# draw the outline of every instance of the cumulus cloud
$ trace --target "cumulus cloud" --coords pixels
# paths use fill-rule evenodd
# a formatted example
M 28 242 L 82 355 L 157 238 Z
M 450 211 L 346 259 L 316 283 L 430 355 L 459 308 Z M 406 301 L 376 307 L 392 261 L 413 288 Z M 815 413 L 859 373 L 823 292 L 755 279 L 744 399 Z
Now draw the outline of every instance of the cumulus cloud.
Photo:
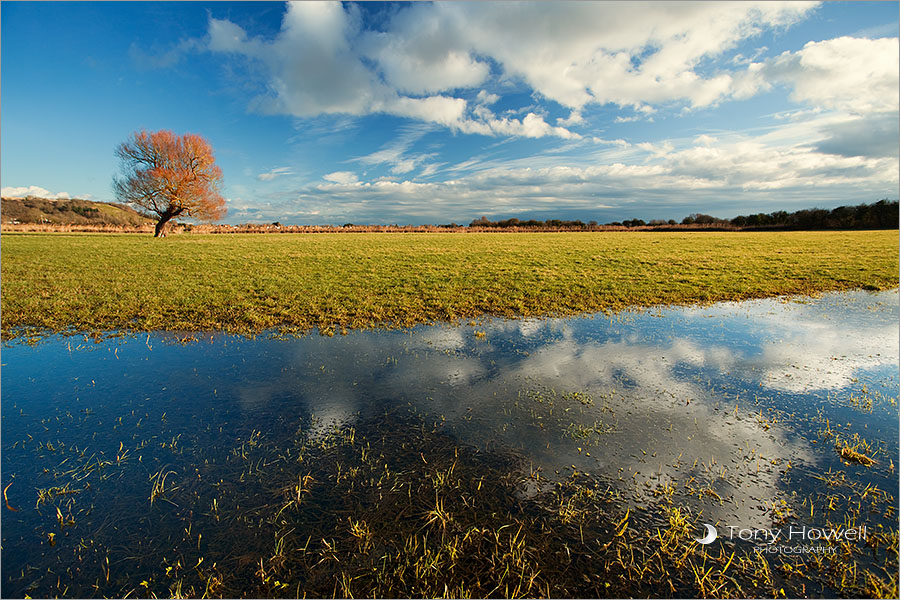
M 484 82 L 490 74 L 490 67 L 484 62 L 476 59 L 466 47 L 457 44 L 461 32 L 454 24 L 450 24 L 425 3 L 412 5 L 395 13 L 388 32 L 367 32 L 362 40 L 361 50 L 369 58 L 375 61 L 388 84 L 400 92 L 418 94 L 444 92 L 460 88 L 472 88 Z
M 811 189 L 854 184 L 880 184 L 887 188 L 898 180 L 897 165 L 886 159 L 866 159 L 862 157 L 824 154 L 801 147 L 775 148 L 758 140 L 744 140 L 718 145 L 700 144 L 667 154 L 664 162 L 671 173 L 677 173 L 681 179 L 692 178 L 699 187 L 707 184 L 725 189 L 737 187 L 746 190 L 775 190 L 805 188 Z
M 817 172 L 823 177 L 822 186 L 828 181 L 846 183 L 849 177 L 861 182 L 866 179 L 886 183 L 897 180 L 896 158 L 900 153 L 900 120 L 897 115 L 900 105 L 900 46 L 897 38 L 876 39 L 841 37 L 833 39 L 808 43 L 796 52 L 788 51 L 768 60 L 750 64 L 737 80 L 738 95 L 749 96 L 777 85 L 788 87 L 791 100 L 811 108 L 774 116 L 792 122 L 767 136 L 772 142 L 779 136 L 782 143 L 792 142 L 790 149 L 782 152 L 790 155 L 783 171 L 773 173 L 778 178 L 768 187 L 779 188 L 781 182 L 806 178 Z M 769 163 L 768 158 L 757 156 L 755 164 Z M 757 182 L 755 186 L 762 190 L 768 184 Z M 713 161 L 710 166 L 722 163 Z
M 66 192 L 53 193 L 46 189 L 41 187 L 32 185 L 33 186 L 15 187 L 3 187 L 0 191 L 4 197 L 9 197 L 18 198 L 30 196 L 51 199 L 67 199 L 71 198 L 70 194 Z M 88 197 L 83 195 L 82 198 Z
M 488 111 L 481 113 L 486 117 L 482 120 L 469 120 L 459 123 L 458 129 L 466 133 L 476 133 L 486 135 L 495 135 L 516 136 L 530 138 L 539 138 L 547 136 L 552 136 L 567 139 L 581 139 L 580 135 L 562 127 L 549 125 L 542 117 L 530 111 L 522 120 L 507 117 L 497 118 Z
M 226 20 L 210 19 L 208 48 L 212 51 L 234 53 L 262 62 L 268 72 L 271 95 L 257 98 L 256 107 L 264 112 L 292 114 L 298 116 L 344 113 L 354 115 L 367 114 L 374 105 L 383 104 L 390 94 L 388 89 L 379 84 L 374 74 L 367 69 L 350 46 L 348 36 L 354 33 L 355 27 L 339 3 L 289 3 L 279 35 L 272 41 L 249 38 L 240 26 Z
M 476 97 L 476 102 L 480 104 L 488 105 L 493 104 L 500 100 L 500 96 L 496 94 L 490 93 L 482 89 L 478 93 Z
M 561 126 L 569 127 L 575 125 L 580 125 L 584 123 L 584 118 L 580 111 L 576 110 L 572 110 L 567 118 L 557 118 L 557 124 Z
M 370 32 L 363 32 L 352 6 L 346 11 L 340 3 L 289 3 L 280 31 L 274 40 L 252 38 L 239 26 L 229 21 L 210 18 L 207 47 L 211 51 L 242 56 L 263 66 L 268 94 L 256 97 L 250 105 L 262 113 L 312 117 L 325 114 L 344 114 L 358 116 L 381 113 L 432 123 L 467 133 L 537 137 L 550 136 L 575 137 L 566 128 L 549 126 L 538 115 L 530 115 L 524 120 L 494 118 L 489 114 L 474 118 L 465 99 L 441 94 L 418 97 L 403 94 L 433 92 L 476 85 L 487 75 L 486 67 L 470 58 L 467 53 L 413 52 L 426 42 L 409 37 L 395 40 Z M 394 50 L 399 46 L 410 48 L 410 54 L 396 59 Z M 374 59 L 378 68 L 369 66 Z
M 897 38 L 867 39 L 863 38 L 842 37 L 818 42 L 809 42 L 800 51 L 784 53 L 758 67 L 758 75 L 764 79 L 762 85 L 783 84 L 792 88 L 791 98 L 796 101 L 820 107 L 856 113 L 897 112 L 900 107 L 900 49 Z
M 521 79 L 539 94 L 566 107 L 577 109 L 591 103 L 613 103 L 622 106 L 683 101 L 693 106 L 705 106 L 729 94 L 731 79 L 726 72 L 705 77 L 697 73 L 696 66 L 767 28 L 787 25 L 800 19 L 815 5 L 811 3 L 598 3 L 562 2 L 558 3 L 521 3 L 513 7 L 508 3 L 436 3 L 427 9 L 437 14 L 447 30 L 456 31 L 456 51 L 465 50 L 494 59 L 506 76 Z M 413 25 L 397 18 L 393 35 L 400 37 L 411 35 Z
M 753 63 L 737 74 L 721 69 L 707 73 L 700 69 L 742 41 L 768 28 L 787 26 L 805 16 L 815 4 L 806 2 L 684 3 L 561 3 L 415 3 L 397 8 L 381 30 L 363 29 L 358 7 L 336 3 L 288 3 L 281 29 L 273 39 L 252 38 L 238 25 L 228 20 L 209 18 L 207 49 L 242 56 L 259 64 L 269 93 L 256 98 L 251 106 L 259 112 L 309 117 L 325 114 L 388 114 L 438 124 L 456 131 L 493 136 L 579 138 L 566 127 L 582 124 L 581 110 L 589 104 L 631 107 L 644 116 L 658 105 L 676 102 L 693 108 L 711 105 L 729 97 L 751 95 L 768 83 L 756 76 Z M 534 110 L 521 119 L 495 116 L 487 107 L 501 98 L 484 89 L 487 83 L 524 82 L 538 95 L 571 110 L 552 127 Z M 471 104 L 461 96 L 478 91 Z

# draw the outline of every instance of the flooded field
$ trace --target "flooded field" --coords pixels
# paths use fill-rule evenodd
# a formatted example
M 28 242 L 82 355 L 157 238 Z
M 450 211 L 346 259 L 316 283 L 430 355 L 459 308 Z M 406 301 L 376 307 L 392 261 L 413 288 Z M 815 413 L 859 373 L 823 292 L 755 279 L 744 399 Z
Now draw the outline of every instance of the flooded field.
M 569 319 L 483 320 L 466 324 L 283 339 L 202 334 L 144 334 L 98 340 L 55 336 L 30 345 L 18 341 L 2 349 L 2 596 L 143 597 L 502 596 L 604 597 L 641 596 L 897 596 L 898 532 L 898 292 L 827 294 L 815 299 L 753 301 Z

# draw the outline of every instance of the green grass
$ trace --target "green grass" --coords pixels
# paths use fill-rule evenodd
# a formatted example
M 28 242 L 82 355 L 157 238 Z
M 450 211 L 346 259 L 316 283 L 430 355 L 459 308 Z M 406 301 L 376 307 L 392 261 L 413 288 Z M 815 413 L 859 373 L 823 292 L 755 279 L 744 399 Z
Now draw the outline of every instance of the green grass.
M 700 233 L 625 232 L 530 234 L 182 235 L 160 240 L 147 236 L 106 234 L 2 234 L 2 333 L 7 338 L 27 331 L 170 330 L 221 330 L 250 333 L 273 328 L 301 333 L 317 326 L 326 335 L 346 328 L 392 326 L 492 315 L 515 317 L 619 310 L 633 306 L 700 303 L 859 288 L 887 289 L 898 285 L 898 236 L 896 231 L 855 231 L 847 232 Z

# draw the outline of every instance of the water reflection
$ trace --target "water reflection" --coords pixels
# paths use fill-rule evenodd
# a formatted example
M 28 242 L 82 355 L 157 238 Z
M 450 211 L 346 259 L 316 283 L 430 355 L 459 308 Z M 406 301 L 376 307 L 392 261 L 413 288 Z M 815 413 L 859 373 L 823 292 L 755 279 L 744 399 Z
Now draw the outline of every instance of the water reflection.
M 897 364 L 897 329 L 885 326 L 896 318 L 895 294 L 842 296 L 840 305 L 830 297 L 802 304 L 770 301 L 630 315 L 612 320 L 497 322 L 469 328 L 421 328 L 408 333 L 362 333 L 343 339 L 311 341 L 298 353 L 273 389 L 301 389 L 322 420 L 345 422 L 364 409 L 369 399 L 387 397 L 444 419 L 462 443 L 484 447 L 497 438 L 526 452 L 535 465 L 553 474 L 574 470 L 597 473 L 629 483 L 692 485 L 701 499 L 705 490 L 730 501 L 705 508 L 710 518 L 760 528 L 768 522 L 767 507 L 779 493 L 779 474 L 787 464 L 812 464 L 817 460 L 806 442 L 769 417 L 770 408 L 779 408 L 777 393 L 849 386 L 862 369 Z M 588 405 L 564 396 L 565 392 L 582 394 Z M 601 422 L 601 433 L 584 433 Z M 247 384 L 258 393 L 265 383 Z
M 4 560 L 14 539 L 27 549 L 28 530 L 35 527 L 27 506 L 35 501 L 29 491 L 48 485 L 35 470 L 25 443 L 76 446 L 115 455 L 123 440 L 149 436 L 158 461 L 188 460 L 224 439 L 258 431 L 263 436 L 288 439 L 300 418 L 312 421 L 315 435 L 399 405 L 436 420 L 461 444 L 479 449 L 512 448 L 546 478 L 567 478 L 575 471 L 594 475 L 622 488 L 623 500 L 638 508 L 652 503 L 667 489 L 678 489 L 682 504 L 702 512 L 705 520 L 749 527 L 770 526 L 772 505 L 795 491 L 784 484 L 787 470 L 826 468 L 838 460 L 830 444 L 814 443 L 823 422 L 850 422 L 853 430 L 873 436 L 888 457 L 897 454 L 898 293 L 894 292 L 833 294 L 802 302 L 771 300 L 697 308 L 662 309 L 605 317 L 513 321 L 486 320 L 473 325 L 419 327 L 405 331 L 366 331 L 333 338 L 310 336 L 298 339 L 244 339 L 212 334 L 185 345 L 165 334 L 109 340 L 98 344 L 56 337 L 35 346 L 14 345 L 3 348 L 3 482 L 16 481 L 11 497 L 23 510 L 4 516 Z M 158 457 L 180 435 L 194 448 L 184 458 Z M 874 469 L 861 475 L 897 487 L 893 470 Z M 863 410 L 845 400 L 861 393 L 875 393 L 877 401 Z M 122 423 L 123 412 L 132 415 L 133 429 Z

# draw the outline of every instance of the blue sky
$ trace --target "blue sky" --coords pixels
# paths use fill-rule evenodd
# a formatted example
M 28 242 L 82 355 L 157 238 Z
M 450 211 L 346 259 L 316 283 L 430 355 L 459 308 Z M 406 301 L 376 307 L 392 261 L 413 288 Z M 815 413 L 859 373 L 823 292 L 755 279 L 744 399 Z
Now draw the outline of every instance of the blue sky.
M 606 222 L 631 218 L 680 218 L 697 211 L 721 216 L 853 204 L 898 197 L 900 57 L 897 2 L 511 3 L 408 3 L 2 2 L 1 155 L 2 195 L 37 195 L 114 201 L 111 182 L 118 169 L 114 148 L 138 129 L 197 133 L 210 140 L 224 174 L 229 223 L 467 223 L 476 217 L 567 218 Z

